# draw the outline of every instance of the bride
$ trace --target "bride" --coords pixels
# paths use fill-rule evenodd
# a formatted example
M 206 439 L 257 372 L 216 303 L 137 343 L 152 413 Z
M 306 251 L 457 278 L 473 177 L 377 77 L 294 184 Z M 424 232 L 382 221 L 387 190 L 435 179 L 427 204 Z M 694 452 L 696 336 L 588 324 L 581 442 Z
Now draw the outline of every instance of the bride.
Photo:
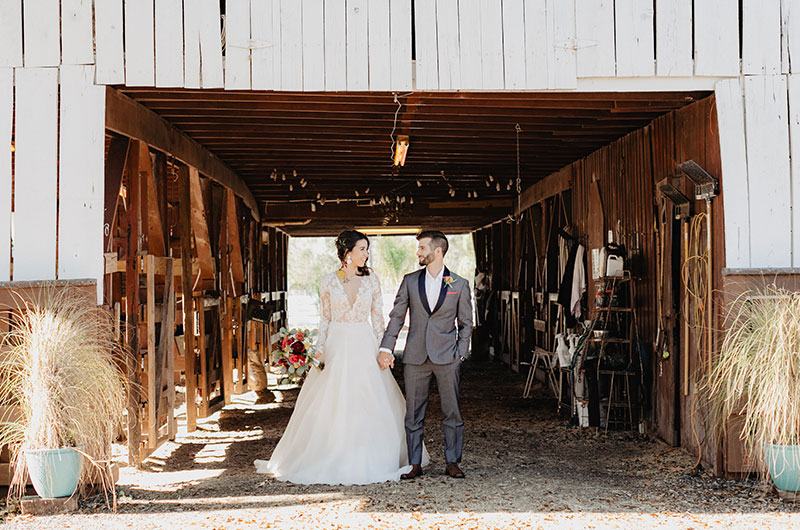
M 255 460 L 256 472 L 270 474 L 280 480 L 301 484 L 364 484 L 395 480 L 409 470 L 404 427 L 405 403 L 402 393 L 388 368 L 393 366 L 394 358 L 389 354 L 377 352 L 384 330 L 381 290 L 378 280 L 366 265 L 369 255 L 369 240 L 365 234 L 352 230 L 345 230 L 336 238 L 336 248 L 342 265 L 340 269 L 323 277 L 319 286 L 321 313 L 317 343 L 318 353 L 326 364 L 323 371 L 311 370 L 302 386 L 291 418 L 269 461 Z

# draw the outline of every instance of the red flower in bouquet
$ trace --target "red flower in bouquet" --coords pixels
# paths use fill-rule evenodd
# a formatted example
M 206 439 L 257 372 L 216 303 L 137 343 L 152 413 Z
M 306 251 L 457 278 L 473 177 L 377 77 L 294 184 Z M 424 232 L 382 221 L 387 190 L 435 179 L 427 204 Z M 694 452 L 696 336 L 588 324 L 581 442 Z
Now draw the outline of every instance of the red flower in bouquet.
M 302 343 L 304 342 L 296 341 L 291 345 L 291 351 L 292 351 L 296 354 L 300 354 L 305 352 L 305 345 Z

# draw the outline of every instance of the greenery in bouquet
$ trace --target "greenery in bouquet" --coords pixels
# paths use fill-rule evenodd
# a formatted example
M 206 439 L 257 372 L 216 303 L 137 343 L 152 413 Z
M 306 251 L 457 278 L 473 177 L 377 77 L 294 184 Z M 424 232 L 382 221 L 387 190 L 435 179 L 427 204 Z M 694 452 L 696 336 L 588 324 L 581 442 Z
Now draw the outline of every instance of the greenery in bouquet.
M 279 348 L 273 353 L 272 366 L 279 376 L 279 384 L 301 383 L 312 368 L 323 369 L 324 365 L 316 356 L 315 338 L 318 330 L 280 328 Z

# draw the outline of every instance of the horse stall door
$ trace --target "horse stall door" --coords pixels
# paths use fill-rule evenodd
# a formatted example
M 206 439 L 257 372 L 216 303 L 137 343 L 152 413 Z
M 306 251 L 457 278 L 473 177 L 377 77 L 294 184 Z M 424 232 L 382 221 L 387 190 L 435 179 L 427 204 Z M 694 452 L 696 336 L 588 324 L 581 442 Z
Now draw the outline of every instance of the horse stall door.
M 149 254 L 144 256 L 145 300 L 141 305 L 140 338 L 142 397 L 143 404 L 141 420 L 142 438 L 142 448 L 140 454 L 140 461 L 145 459 L 164 442 L 175 438 L 177 427 L 175 415 L 174 348 L 176 295 L 174 278 L 175 270 L 173 258 L 157 257 Z

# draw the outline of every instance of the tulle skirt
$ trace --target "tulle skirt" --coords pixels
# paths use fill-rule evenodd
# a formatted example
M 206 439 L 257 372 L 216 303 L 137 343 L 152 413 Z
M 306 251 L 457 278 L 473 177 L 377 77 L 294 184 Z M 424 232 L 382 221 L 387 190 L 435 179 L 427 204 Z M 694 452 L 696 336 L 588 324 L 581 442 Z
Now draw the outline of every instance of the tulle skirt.
M 304 382 L 285 432 L 268 461 L 255 460 L 257 473 L 271 474 L 277 479 L 300 484 L 364 484 L 396 480 L 409 469 L 404 426 L 405 400 L 390 370 L 381 371 L 377 363 L 378 347 L 371 325 L 365 323 L 331 323 L 324 350 L 324 371 L 312 369 Z

